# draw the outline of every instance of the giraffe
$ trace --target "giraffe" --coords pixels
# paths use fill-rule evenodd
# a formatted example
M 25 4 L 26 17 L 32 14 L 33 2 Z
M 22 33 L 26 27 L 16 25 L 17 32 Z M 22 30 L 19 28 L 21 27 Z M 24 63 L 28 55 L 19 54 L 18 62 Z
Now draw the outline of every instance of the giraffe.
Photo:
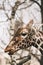
M 36 47 L 39 51 L 40 49 L 40 51 L 43 55 L 43 32 L 38 30 L 39 29 L 34 28 L 33 23 L 34 23 L 32 19 L 27 25 L 24 25 L 24 24 L 20 27 L 18 29 L 16 33 L 13 37 L 10 42 L 7 46 L 4 51 L 9 53 L 9 55 L 13 55 L 14 53 L 20 49 L 24 49 L 32 46 Z

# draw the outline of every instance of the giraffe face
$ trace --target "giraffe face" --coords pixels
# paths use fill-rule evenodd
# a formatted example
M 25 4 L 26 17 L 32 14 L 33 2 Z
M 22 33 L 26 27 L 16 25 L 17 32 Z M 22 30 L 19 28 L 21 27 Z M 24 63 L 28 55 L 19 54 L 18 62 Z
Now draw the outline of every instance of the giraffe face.
M 9 54 L 10 55 L 14 53 L 15 52 L 20 49 L 27 48 L 28 47 L 30 43 L 28 37 L 29 33 L 30 35 L 32 25 L 33 23 L 32 19 L 27 25 L 24 25 L 18 29 L 15 35 L 12 39 L 8 45 L 5 49 L 5 52 L 8 52 Z

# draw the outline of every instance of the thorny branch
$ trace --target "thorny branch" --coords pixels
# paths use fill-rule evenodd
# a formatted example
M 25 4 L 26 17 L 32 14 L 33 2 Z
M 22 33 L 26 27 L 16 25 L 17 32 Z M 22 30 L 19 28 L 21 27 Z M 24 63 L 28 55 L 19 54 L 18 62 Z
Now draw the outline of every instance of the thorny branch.
M 42 21 L 42 25 L 43 23 L 43 4 L 41 2 L 41 6 L 36 0 L 29 0 L 32 1 L 38 5 L 40 7 L 41 11 Z M 43 30 L 43 25 L 42 27 L 42 32 Z M 40 1 L 43 2 L 42 0 Z
M 29 0 L 32 1 L 38 5 L 41 9 L 43 9 L 43 5 L 42 7 L 36 0 Z

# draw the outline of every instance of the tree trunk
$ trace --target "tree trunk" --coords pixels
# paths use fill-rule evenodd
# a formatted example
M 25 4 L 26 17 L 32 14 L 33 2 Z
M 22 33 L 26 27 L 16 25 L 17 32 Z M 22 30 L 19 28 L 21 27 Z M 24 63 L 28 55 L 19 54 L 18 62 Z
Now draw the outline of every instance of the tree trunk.
M 41 11 L 42 19 L 42 23 L 43 25 L 43 0 L 41 0 L 41 7 L 42 5 Z M 42 25 L 42 30 L 43 30 L 43 26 Z

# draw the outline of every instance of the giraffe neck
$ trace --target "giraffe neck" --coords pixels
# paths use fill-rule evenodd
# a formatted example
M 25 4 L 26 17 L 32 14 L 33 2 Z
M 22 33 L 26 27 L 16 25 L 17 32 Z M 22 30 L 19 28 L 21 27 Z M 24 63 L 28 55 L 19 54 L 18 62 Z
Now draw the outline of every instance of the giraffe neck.
M 40 49 L 40 51 L 43 55 L 43 33 L 39 31 L 37 32 L 36 33 L 33 37 L 32 40 L 33 40 L 32 45 L 35 46 L 39 51 Z

